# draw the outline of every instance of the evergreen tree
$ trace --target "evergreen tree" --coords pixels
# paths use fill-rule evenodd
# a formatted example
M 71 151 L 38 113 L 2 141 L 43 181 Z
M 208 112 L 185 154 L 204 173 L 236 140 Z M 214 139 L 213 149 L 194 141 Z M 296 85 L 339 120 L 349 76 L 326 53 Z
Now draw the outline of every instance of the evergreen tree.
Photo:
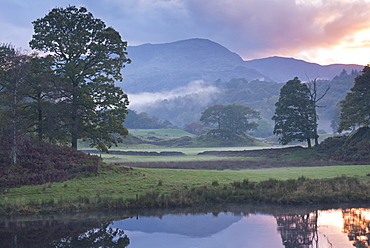
M 341 109 L 340 120 L 341 120 L 339 125 L 338 132 L 341 132 L 345 130 L 352 130 L 355 126 L 366 127 L 370 126 L 370 69 L 369 65 L 364 67 L 362 74 L 357 76 L 355 79 L 354 85 L 346 95 L 345 99 L 340 102 Z
M 276 107 L 274 116 L 271 119 L 275 121 L 274 134 L 277 135 L 281 135 L 279 138 L 280 142 L 284 145 L 296 140 L 301 141 L 307 141 L 308 147 L 311 147 L 311 139 L 314 139 L 317 135 L 315 131 L 317 126 L 316 119 L 315 103 L 310 96 L 310 91 L 306 84 L 303 84 L 297 77 L 289 81 L 281 88 L 278 102 L 275 105 Z

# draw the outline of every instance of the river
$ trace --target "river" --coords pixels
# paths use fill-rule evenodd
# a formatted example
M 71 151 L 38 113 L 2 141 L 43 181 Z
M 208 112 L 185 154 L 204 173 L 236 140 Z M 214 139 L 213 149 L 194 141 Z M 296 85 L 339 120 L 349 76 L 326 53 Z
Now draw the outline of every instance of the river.
M 57 214 L 25 216 L 0 216 L 0 247 L 32 248 L 37 247 L 118 247 L 141 248 L 147 247 L 154 248 L 215 248 L 278 248 L 282 247 L 297 248 L 329 248 L 370 247 L 370 209 L 365 206 L 338 205 L 334 206 L 301 206 L 239 205 L 231 205 L 204 206 L 196 208 L 167 209 L 128 211 L 106 211 L 83 213 Z

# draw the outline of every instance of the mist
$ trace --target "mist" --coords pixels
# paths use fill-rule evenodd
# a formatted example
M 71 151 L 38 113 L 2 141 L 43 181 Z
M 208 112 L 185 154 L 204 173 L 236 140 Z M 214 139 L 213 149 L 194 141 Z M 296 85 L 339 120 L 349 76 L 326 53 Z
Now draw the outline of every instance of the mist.
M 208 104 L 211 99 L 211 95 L 215 93 L 219 92 L 219 89 L 213 85 L 207 83 L 202 80 L 197 80 L 191 82 L 187 85 L 183 87 L 179 87 L 175 89 L 169 91 L 155 92 L 144 92 L 137 94 L 132 94 L 128 93 L 128 97 L 130 102 L 129 108 L 138 112 L 145 112 L 149 108 L 153 108 L 154 105 L 157 105 L 166 100 L 169 101 L 182 97 L 194 95 L 201 96 L 201 97 L 192 98 L 194 101 L 198 101 L 203 106 Z

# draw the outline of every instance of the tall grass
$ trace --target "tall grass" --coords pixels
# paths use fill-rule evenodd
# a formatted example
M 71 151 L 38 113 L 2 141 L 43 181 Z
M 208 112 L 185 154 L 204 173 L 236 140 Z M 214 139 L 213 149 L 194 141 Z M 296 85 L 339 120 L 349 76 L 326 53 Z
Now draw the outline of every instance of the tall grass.
M 208 202 L 264 202 L 280 204 L 331 202 L 370 201 L 370 179 L 366 176 L 369 172 L 370 167 L 365 165 L 360 166 L 335 166 L 325 167 L 269 169 L 237 171 L 218 171 L 128 168 L 123 166 L 112 165 L 102 168 L 98 177 L 78 178 L 59 183 L 50 183 L 42 185 L 25 186 L 3 190 L 0 196 L 0 214 L 21 213 L 54 212 L 143 207 L 182 206 L 188 206 L 202 204 Z
M 369 180 L 362 180 L 358 178 L 341 176 L 340 177 L 325 179 L 310 179 L 303 177 L 297 179 L 281 180 L 271 179 L 258 182 L 252 182 L 246 179 L 242 181 L 236 181 L 223 185 L 215 181 L 211 184 L 197 187 L 185 188 L 166 193 L 156 189 L 135 197 L 125 198 L 124 196 L 116 197 L 108 195 L 103 196 L 99 194 L 92 196 L 79 196 L 72 199 L 67 199 L 61 198 L 57 200 L 52 199 L 39 202 L 31 201 L 27 202 L 23 197 L 12 203 L 6 201 L 0 205 L 0 213 L 3 214 L 45 213 L 50 212 L 81 211 L 115 209 L 149 208 L 168 207 L 179 207 L 192 206 L 210 203 L 259 203 L 282 204 L 315 204 L 319 203 L 370 202 L 370 185 Z

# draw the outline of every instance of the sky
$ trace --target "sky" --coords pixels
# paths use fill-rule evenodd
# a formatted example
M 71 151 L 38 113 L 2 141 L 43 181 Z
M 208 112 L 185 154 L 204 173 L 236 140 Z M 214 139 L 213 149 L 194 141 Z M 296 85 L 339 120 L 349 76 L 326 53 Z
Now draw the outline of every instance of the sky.
M 116 29 L 130 46 L 140 45 L 146 43 L 164 43 L 193 38 L 203 38 L 212 40 L 239 54 L 244 60 L 256 59 L 274 56 L 292 57 L 323 65 L 337 63 L 366 65 L 370 63 L 370 0 L 31 0 L 1 0 L 0 17 L 0 43 L 9 43 L 18 48 L 29 50 L 28 42 L 32 39 L 33 29 L 32 21 L 43 17 L 52 9 L 56 7 L 65 7 L 69 5 L 84 6 L 97 18 L 102 19 L 107 25 Z

